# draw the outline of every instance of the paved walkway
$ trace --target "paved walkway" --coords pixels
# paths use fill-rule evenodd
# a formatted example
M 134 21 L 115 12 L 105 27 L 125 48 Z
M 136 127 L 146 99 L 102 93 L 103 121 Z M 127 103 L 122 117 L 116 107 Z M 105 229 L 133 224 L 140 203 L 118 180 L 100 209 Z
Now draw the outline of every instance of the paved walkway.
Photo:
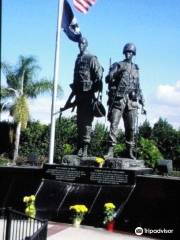
M 100 228 L 96 228 L 88 226 L 85 226 L 81 225 L 79 229 L 72 226 L 74 225 L 62 223 L 49 222 L 48 225 L 48 240 L 139 240 L 137 239 L 144 240 L 152 240 L 152 238 L 148 238 L 140 236 L 136 236 L 132 234 L 123 232 L 110 232 L 104 229 Z M 3 238 L 3 229 L 4 231 L 3 224 L 3 220 L 0 220 L 0 240 L 4 239 Z M 20 234 L 19 232 L 16 234 Z M 18 238 L 21 239 L 23 238 Z
M 52 223 L 50 222 L 48 226 L 48 240 L 139 240 L 137 239 L 144 240 L 152 240 L 152 238 L 148 238 L 140 236 L 136 236 L 132 234 L 120 232 L 108 232 L 107 230 L 99 228 L 96 228 L 88 226 L 80 226 L 80 228 L 76 228 L 69 224 L 57 223 Z

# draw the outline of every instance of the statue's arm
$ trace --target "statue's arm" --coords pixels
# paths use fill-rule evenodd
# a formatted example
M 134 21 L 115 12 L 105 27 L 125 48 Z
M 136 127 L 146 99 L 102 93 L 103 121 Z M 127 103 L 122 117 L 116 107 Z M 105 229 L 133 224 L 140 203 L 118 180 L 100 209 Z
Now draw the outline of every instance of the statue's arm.
M 98 82 L 98 86 L 100 87 L 98 87 L 100 92 L 102 92 L 103 85 L 102 81 L 104 69 L 99 62 L 96 56 L 93 56 L 91 63 L 91 71 L 93 72 L 94 78 L 93 76 L 95 83 L 96 81 L 96 85 Z
M 146 111 L 144 107 L 145 105 L 145 101 L 143 95 L 142 90 L 140 86 L 139 78 L 139 76 L 137 80 L 138 82 L 138 98 L 139 104 L 143 105 L 142 106 L 141 114 L 142 112 L 142 114 L 146 114 Z

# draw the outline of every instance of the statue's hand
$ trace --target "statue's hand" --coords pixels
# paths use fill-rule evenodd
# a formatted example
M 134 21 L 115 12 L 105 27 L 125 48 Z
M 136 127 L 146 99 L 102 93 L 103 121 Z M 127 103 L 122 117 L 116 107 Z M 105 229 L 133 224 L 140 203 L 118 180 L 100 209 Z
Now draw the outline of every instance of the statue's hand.
M 60 108 L 60 112 L 62 112 L 66 109 L 63 107 L 62 107 Z
M 110 82 L 110 75 L 107 75 L 105 79 L 105 82 L 108 83 Z
M 145 107 L 142 107 L 141 112 L 141 114 L 146 115 L 147 113 L 147 111 L 143 108 Z

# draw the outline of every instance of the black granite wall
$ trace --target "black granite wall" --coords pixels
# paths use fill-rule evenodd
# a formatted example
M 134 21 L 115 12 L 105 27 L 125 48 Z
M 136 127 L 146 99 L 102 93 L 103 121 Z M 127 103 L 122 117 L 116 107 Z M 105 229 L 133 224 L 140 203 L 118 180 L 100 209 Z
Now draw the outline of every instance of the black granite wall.
M 171 240 L 179 239 L 180 235 L 180 178 L 164 177 L 152 175 L 136 176 L 136 187 L 133 189 L 133 185 L 125 184 L 108 185 L 88 184 L 58 181 L 48 179 L 42 180 L 45 175 L 44 174 L 42 169 L 34 167 L 22 168 L 24 167 L 0 167 L 0 183 L 1 187 L 0 194 L 0 208 L 10 206 L 17 210 L 24 211 L 24 204 L 22 200 L 25 195 L 29 195 L 37 193 L 37 205 L 39 217 L 42 217 L 62 222 L 71 222 L 69 208 L 70 205 L 75 204 L 85 204 L 90 210 L 85 219 L 84 224 L 102 227 L 103 215 L 103 206 L 105 202 L 112 202 L 121 210 L 116 219 L 116 229 L 134 232 L 135 228 L 140 226 L 144 229 L 172 229 L 174 234 L 146 234 L 159 239 L 166 239 Z M 131 191 L 133 190 L 129 199 L 125 205 L 124 204 Z
M 25 195 L 30 195 L 35 193 L 41 181 L 43 172 L 42 173 L 42 169 L 33 167 L 24 168 L 22 167 L 0 167 L 0 208 L 9 206 L 15 208 L 13 209 L 24 211 L 24 204 L 22 200 Z
M 124 209 L 124 210 L 121 216 L 119 216 L 117 228 L 134 232 L 135 228 L 140 226 L 140 227 L 148 229 L 158 229 L 162 230 L 167 229 L 172 229 L 174 234 L 155 233 L 150 235 L 157 238 L 166 239 L 171 240 L 180 239 L 180 178 L 164 177 L 152 175 L 153 176 L 137 176 L 136 181 L 136 188 Z
M 38 217 L 43 218 L 47 218 L 54 221 L 72 223 L 71 214 L 69 207 L 76 204 L 83 204 L 87 206 L 89 210 L 84 219 L 83 224 L 88 225 L 99 227 L 103 227 L 103 207 L 106 202 L 113 202 L 118 209 L 126 199 L 128 195 L 132 188 L 132 186 L 104 186 L 81 184 L 60 182 L 52 180 L 44 180 L 37 194 L 37 198 L 36 205 L 38 210 L 37 213 Z

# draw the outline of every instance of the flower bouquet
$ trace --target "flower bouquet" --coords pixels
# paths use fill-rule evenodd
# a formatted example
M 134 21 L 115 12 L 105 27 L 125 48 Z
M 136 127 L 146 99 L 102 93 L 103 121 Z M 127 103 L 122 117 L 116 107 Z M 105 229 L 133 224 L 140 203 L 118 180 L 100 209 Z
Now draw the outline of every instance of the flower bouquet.
M 112 203 L 105 203 L 104 206 L 104 220 L 103 222 L 106 226 L 107 230 L 112 231 L 113 231 L 114 227 L 114 219 L 116 214 L 115 211 L 116 206 Z
M 36 199 L 35 195 L 30 195 L 32 196 L 26 196 L 23 198 L 23 202 L 26 203 L 25 214 L 30 217 L 35 218 L 36 214 L 35 199 Z
M 97 162 L 99 166 L 101 169 L 105 161 L 103 158 L 97 157 L 96 158 L 96 164 Z
M 88 212 L 88 208 L 84 205 L 72 205 L 74 206 L 70 206 L 69 208 L 72 212 L 73 210 L 73 223 L 75 227 L 79 227 L 81 223 L 84 218 L 84 215 Z

